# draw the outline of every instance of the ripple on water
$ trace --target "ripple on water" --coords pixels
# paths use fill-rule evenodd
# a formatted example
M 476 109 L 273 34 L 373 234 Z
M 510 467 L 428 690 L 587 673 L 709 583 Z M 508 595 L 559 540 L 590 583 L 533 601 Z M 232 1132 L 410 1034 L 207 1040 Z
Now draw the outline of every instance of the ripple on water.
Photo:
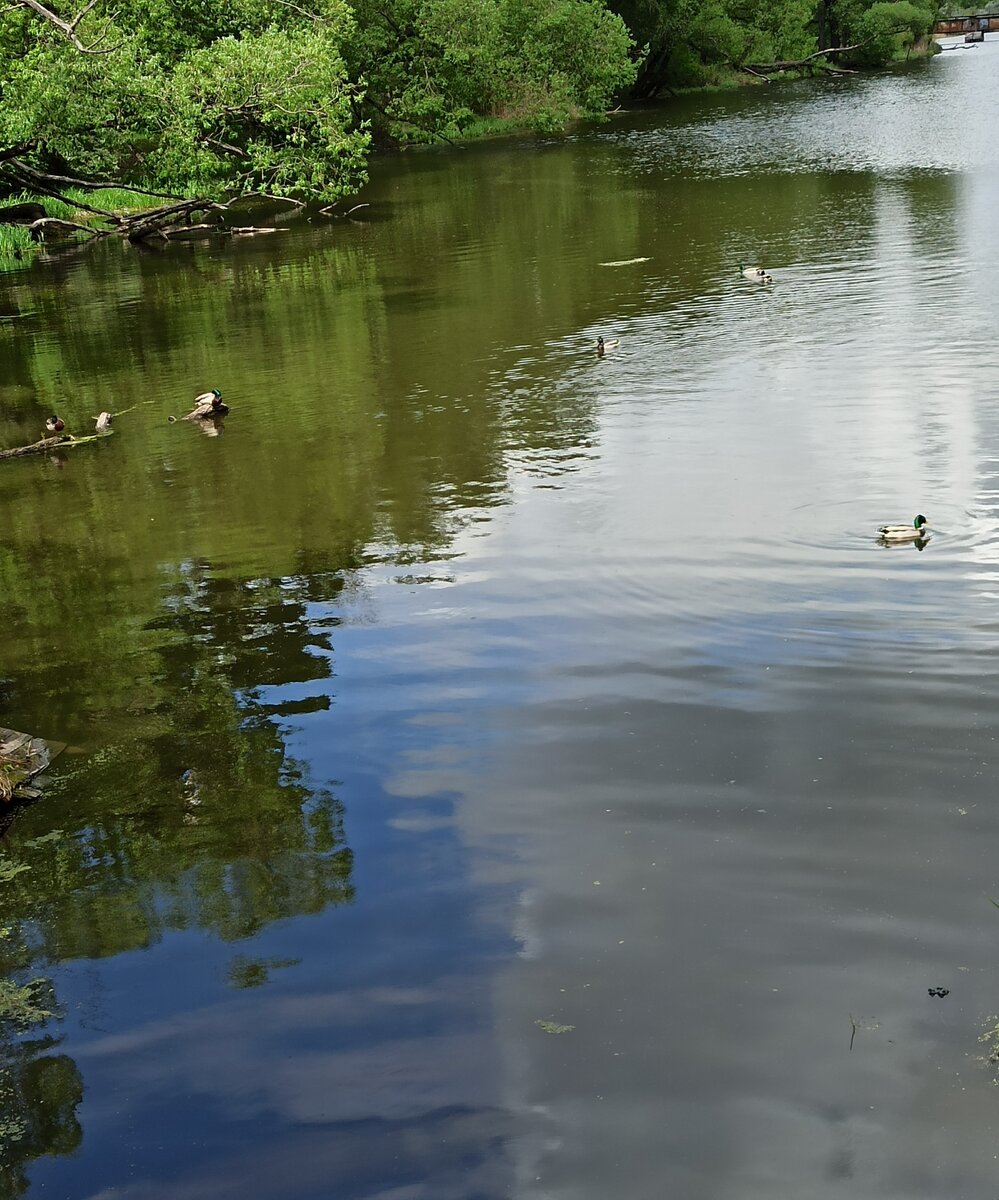
M 606 135 L 629 153 L 628 170 L 684 175 L 694 171 L 718 178 L 764 173 L 787 174 L 808 171 L 895 174 L 903 178 L 917 172 L 944 172 L 999 163 L 999 149 L 991 133 L 999 116 L 999 101 L 990 85 L 990 60 L 997 51 L 995 42 L 986 44 L 978 56 L 946 55 L 909 73 L 848 81 L 828 81 L 798 90 L 787 104 L 773 105 L 764 97 L 740 101 L 733 112 L 725 98 L 698 120 L 683 119 L 656 128 L 611 132 Z M 961 136 L 954 137 L 953 112 L 962 111 Z

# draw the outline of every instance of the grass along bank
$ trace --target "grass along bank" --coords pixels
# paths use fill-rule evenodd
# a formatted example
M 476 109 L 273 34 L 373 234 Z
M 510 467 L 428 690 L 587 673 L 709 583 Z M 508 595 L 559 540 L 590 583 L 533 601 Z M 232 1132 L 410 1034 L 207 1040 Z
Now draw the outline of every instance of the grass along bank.
M 40 204 L 45 209 L 46 216 L 88 227 L 100 227 L 105 219 L 100 214 L 89 211 L 84 205 L 120 216 L 160 205 L 163 201 L 150 195 L 119 188 L 110 187 L 94 189 L 67 188 L 64 193 L 66 200 L 24 192 L 11 194 L 0 201 L 2 206 L 26 203 Z M 27 268 L 38 253 L 44 249 L 44 242 L 34 236 L 28 226 L 0 224 L 0 272 Z M 80 236 L 67 231 L 60 238 L 67 240 Z

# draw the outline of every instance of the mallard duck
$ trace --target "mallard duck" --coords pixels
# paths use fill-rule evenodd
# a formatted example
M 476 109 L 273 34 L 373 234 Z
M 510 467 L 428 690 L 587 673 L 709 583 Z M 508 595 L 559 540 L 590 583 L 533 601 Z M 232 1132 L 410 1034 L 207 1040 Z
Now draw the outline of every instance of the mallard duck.
M 763 284 L 773 284 L 773 277 L 764 269 L 757 266 L 746 266 L 740 262 L 739 267 L 741 275 L 745 278 Z
M 63 420 L 56 415 L 53 414 L 46 419 L 45 424 L 45 430 L 50 434 L 61 433 L 65 428 L 65 424 Z
M 183 419 L 188 420 L 201 419 L 226 415 L 229 411 L 229 407 L 222 402 L 221 392 L 215 388 L 210 391 L 196 396 L 194 402 L 194 408 Z
M 107 432 L 110 428 L 113 417 L 113 413 L 103 411 L 94 419 L 96 423 L 96 433 Z
M 597 338 L 596 353 L 598 357 L 603 357 L 607 350 L 617 347 L 620 343 L 619 339 L 606 340 L 601 336 Z
M 918 514 L 911 525 L 884 525 L 879 527 L 878 532 L 881 540 L 885 542 L 904 542 L 921 540 L 928 537 L 927 520 L 922 514 Z

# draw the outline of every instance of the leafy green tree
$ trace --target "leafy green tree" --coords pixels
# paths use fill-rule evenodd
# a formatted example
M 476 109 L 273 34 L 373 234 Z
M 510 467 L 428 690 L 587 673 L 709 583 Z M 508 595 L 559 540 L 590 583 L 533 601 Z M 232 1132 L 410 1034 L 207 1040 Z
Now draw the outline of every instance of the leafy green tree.
M 354 0 L 358 33 L 351 48 L 352 73 L 367 80 L 366 105 L 377 133 L 389 140 L 429 140 L 458 137 L 484 118 L 515 120 L 542 128 L 558 128 L 574 117 L 599 114 L 608 108 L 619 91 L 633 82 L 636 71 L 626 24 L 599 0 L 391 0 Z
M 39 167 L 182 193 L 230 196 L 257 189 L 331 200 L 354 191 L 363 179 L 369 135 L 355 114 L 359 87 L 348 78 L 342 50 L 354 30 L 352 13 L 343 0 L 322 0 L 315 12 L 267 0 L 245 0 L 234 5 L 186 3 L 154 5 L 153 20 L 144 5 L 114 6 L 103 0 L 69 20 L 32 0 L 29 6 L 0 11 L 0 144 Z
M 670 88 L 702 85 L 710 80 L 712 67 L 803 57 L 815 49 L 815 8 L 813 0 L 616 0 L 613 7 L 624 17 L 636 42 L 648 48 L 637 78 L 636 95 L 650 97 Z
M 938 9 L 935 0 L 879 0 L 870 5 L 861 0 L 833 0 L 834 25 L 839 32 L 844 44 L 859 44 L 852 60 L 864 66 L 882 66 L 898 56 L 899 52 L 907 50 L 917 41 L 928 36 L 936 19 Z
M 96 0 L 72 16 L 39 0 L 25 0 L 0 10 L 0 162 L 12 183 L 26 180 L 16 167 L 108 180 L 180 196 L 231 197 L 257 191 L 330 201 L 351 193 L 363 182 L 372 126 L 386 139 L 427 140 L 457 136 L 481 120 L 502 119 L 553 129 L 578 116 L 599 114 L 634 80 L 636 64 L 627 27 L 601 0 L 354 0 L 208 0 Z

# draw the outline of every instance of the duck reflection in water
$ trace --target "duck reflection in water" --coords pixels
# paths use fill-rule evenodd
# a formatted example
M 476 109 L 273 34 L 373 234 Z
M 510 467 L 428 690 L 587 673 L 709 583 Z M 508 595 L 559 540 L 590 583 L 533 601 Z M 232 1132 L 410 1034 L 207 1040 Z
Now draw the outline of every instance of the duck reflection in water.
M 884 548 L 898 549 L 899 548 L 913 548 L 919 551 L 924 550 L 929 543 L 930 539 L 928 535 L 925 537 L 920 537 L 904 542 L 895 541 L 881 537 L 878 538 L 878 545 Z

